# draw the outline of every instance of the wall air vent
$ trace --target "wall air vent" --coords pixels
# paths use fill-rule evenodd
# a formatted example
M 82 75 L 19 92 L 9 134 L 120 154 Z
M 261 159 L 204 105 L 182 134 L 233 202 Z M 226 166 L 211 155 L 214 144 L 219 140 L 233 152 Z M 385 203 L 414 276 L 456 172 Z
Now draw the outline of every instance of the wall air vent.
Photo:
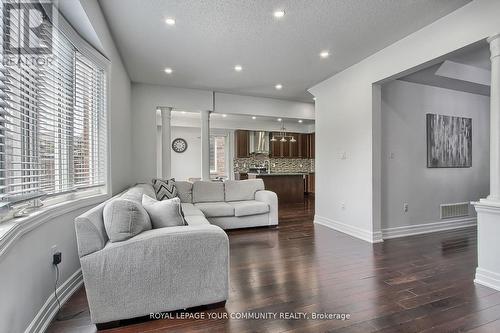
M 468 202 L 462 202 L 464 203 L 442 204 L 440 206 L 440 215 L 441 219 L 444 219 L 460 217 L 469 216 L 469 206 L 470 206 Z

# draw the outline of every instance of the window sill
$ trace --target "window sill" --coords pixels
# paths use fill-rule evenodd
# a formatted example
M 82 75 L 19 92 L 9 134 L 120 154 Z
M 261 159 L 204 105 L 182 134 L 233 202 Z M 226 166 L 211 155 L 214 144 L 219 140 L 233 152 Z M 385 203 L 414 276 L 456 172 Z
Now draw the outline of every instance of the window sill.
M 36 211 L 25 217 L 17 218 L 4 222 L 0 223 L 0 257 L 23 235 L 28 232 L 47 222 L 52 220 L 57 217 L 85 207 L 96 205 L 106 200 L 110 197 L 108 194 L 98 194 L 82 198 L 77 198 L 48 206 Z

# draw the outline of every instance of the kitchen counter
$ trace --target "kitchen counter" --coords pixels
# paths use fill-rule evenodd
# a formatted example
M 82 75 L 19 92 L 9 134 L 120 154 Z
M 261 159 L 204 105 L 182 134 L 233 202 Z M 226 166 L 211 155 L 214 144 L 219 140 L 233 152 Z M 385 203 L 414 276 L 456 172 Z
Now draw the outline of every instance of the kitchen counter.
M 274 192 L 277 194 L 279 203 L 300 203 L 304 201 L 304 183 L 305 173 L 260 173 L 262 174 L 254 173 L 248 173 L 248 179 L 255 179 L 259 178 L 263 180 L 266 189 Z
M 248 173 L 248 175 L 263 176 L 303 176 L 308 174 L 310 173 L 276 173 L 273 172 L 269 173 Z

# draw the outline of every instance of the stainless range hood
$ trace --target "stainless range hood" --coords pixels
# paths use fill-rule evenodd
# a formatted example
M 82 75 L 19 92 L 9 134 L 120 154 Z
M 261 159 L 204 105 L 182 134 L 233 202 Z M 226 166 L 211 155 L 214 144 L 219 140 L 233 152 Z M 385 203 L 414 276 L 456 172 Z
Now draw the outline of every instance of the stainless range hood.
M 250 131 L 249 134 L 249 148 L 250 154 L 258 154 L 269 155 L 269 132 L 263 131 Z

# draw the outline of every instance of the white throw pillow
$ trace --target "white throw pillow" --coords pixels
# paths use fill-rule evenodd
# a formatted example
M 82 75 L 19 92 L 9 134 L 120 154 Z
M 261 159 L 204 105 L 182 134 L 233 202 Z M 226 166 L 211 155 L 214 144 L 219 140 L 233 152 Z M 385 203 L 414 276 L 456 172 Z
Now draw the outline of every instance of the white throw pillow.
M 182 213 L 181 203 L 179 198 L 168 199 L 159 201 L 144 194 L 143 195 L 142 200 L 142 204 L 144 208 L 150 216 L 153 229 L 161 228 L 165 227 L 180 226 L 185 225 L 185 222 Z

